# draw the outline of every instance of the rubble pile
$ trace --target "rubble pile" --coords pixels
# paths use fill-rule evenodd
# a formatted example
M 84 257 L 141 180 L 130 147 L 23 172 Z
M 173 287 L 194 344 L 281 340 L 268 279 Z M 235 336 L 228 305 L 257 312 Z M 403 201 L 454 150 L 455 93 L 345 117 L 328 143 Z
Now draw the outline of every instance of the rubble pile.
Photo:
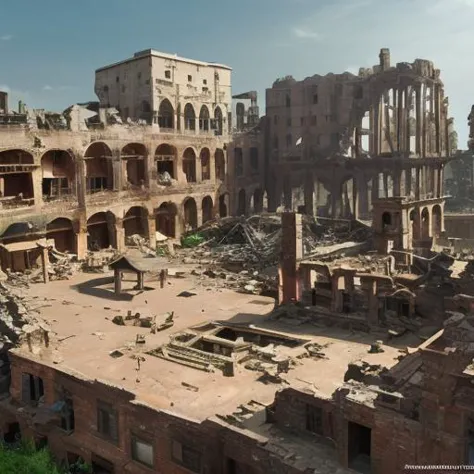
M 49 252 L 49 261 L 48 272 L 50 281 L 59 280 L 66 280 L 78 272 L 81 268 L 81 264 L 77 260 L 77 256 L 73 254 L 69 254 L 60 252 L 53 248 Z M 41 275 L 38 277 L 41 278 Z
M 13 346 L 19 343 L 21 337 L 28 328 L 30 333 L 32 328 L 44 326 L 44 322 L 33 316 L 34 309 L 31 308 L 25 298 L 22 294 L 22 290 L 15 284 L 14 286 L 8 283 L 2 282 L 0 285 L 0 352 Z
M 112 248 L 104 249 L 99 251 L 89 252 L 86 257 L 85 261 L 83 262 L 82 269 L 85 272 L 105 272 L 109 271 L 109 263 L 117 259 L 121 254 L 116 250 Z
M 212 279 L 220 278 L 226 287 L 252 294 L 268 294 L 276 292 L 278 287 L 277 270 L 281 252 L 281 215 L 268 213 L 247 217 L 229 217 L 210 221 L 197 230 L 187 234 L 184 238 L 186 242 L 191 241 L 194 236 L 196 244 L 193 248 L 183 248 L 175 255 L 186 263 L 196 263 L 201 265 L 202 270 L 197 270 L 196 274 L 206 276 Z M 333 228 L 317 224 L 314 218 L 303 216 L 303 243 L 305 257 L 320 252 L 322 248 L 346 242 L 348 238 L 357 242 L 365 242 L 371 235 L 370 230 L 364 227 L 351 230 L 348 225 L 339 225 Z
M 474 259 L 470 260 L 469 260 L 464 268 L 464 269 L 459 275 L 460 278 L 468 280 L 474 280 Z
M 126 243 L 127 247 L 133 248 L 137 248 L 142 254 L 152 256 L 156 256 L 156 251 L 153 251 L 149 244 L 149 241 L 137 234 L 134 234 L 126 238 Z

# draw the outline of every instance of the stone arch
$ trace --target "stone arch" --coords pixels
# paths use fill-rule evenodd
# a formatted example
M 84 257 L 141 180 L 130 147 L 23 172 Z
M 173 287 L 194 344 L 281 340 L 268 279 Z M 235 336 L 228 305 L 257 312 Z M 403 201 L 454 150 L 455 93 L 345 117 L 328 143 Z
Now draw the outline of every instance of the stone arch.
M 26 242 L 38 239 L 40 233 L 39 229 L 29 222 L 15 222 L 7 227 L 0 237 L 0 241 L 2 244 L 6 244 L 18 242 Z
M 201 170 L 202 176 L 202 180 L 205 181 L 209 181 L 211 178 L 210 156 L 210 152 L 208 148 L 203 148 L 200 153 Z
M 386 211 L 382 214 L 382 229 L 384 229 L 391 226 L 392 224 L 392 215 L 390 212 Z
M 38 228 L 34 226 L 29 222 L 18 222 L 11 225 L 5 230 L 0 239 L 1 243 L 5 245 L 19 243 L 31 242 L 29 250 L 23 250 L 21 246 L 9 252 L 0 247 L 0 253 L 1 257 L 0 262 L 3 270 L 9 269 L 15 272 L 22 272 L 28 269 L 37 268 L 41 257 L 41 249 L 34 243 L 42 234 Z
M 217 105 L 214 111 L 214 115 L 215 125 L 216 135 L 222 135 L 223 133 L 223 114 L 221 108 Z
M 213 202 L 211 197 L 209 196 L 205 196 L 202 201 L 202 221 L 204 225 L 204 223 L 213 219 Z
M 417 238 L 418 237 L 417 228 L 418 221 L 417 216 L 416 210 L 412 209 L 409 213 L 409 231 L 411 243 L 411 246 L 413 246 L 413 240 Z
M 421 240 L 428 240 L 430 236 L 430 214 L 429 210 L 426 206 L 422 211 L 421 213 L 420 232 L 421 236 Z
M 104 212 L 98 212 L 89 217 L 87 221 L 88 245 L 88 249 L 93 251 L 104 249 L 111 247 L 116 247 L 116 228 L 115 230 L 116 220 L 115 215 L 109 211 Z
M 158 116 L 158 124 L 160 128 L 165 129 L 174 129 L 174 115 L 175 115 L 173 106 L 169 100 L 165 98 L 161 102 L 159 107 Z
M 194 108 L 191 103 L 187 103 L 184 108 L 184 114 L 185 130 L 195 130 L 196 128 L 196 116 Z
M 86 165 L 86 192 L 91 193 L 100 192 L 105 190 L 109 190 L 113 189 L 113 176 L 112 159 L 113 155 L 111 150 L 108 145 L 103 142 L 93 142 L 86 150 L 84 154 Z
M 239 191 L 238 195 L 237 216 L 239 216 L 246 215 L 247 209 L 247 205 L 246 201 L 247 197 L 246 196 L 246 192 L 244 188 L 243 188 Z
M 226 174 L 225 157 L 224 152 L 222 149 L 218 148 L 215 152 L 215 172 L 216 180 L 223 181 L 221 182 L 225 181 Z
M 186 179 L 188 183 L 193 183 L 197 182 L 196 175 L 196 154 L 193 148 L 189 147 L 184 150 L 183 156 L 183 163 L 182 165 L 184 174 L 186 175 Z
M 208 108 L 206 105 L 202 105 L 199 116 L 199 130 L 202 131 L 209 131 L 210 127 L 210 113 Z
M 229 195 L 228 193 L 224 193 L 219 196 L 219 215 L 221 218 L 226 217 L 228 216 L 229 204 Z
M 145 207 L 137 206 L 133 206 L 128 210 L 123 219 L 123 225 L 125 237 L 126 239 L 134 235 L 139 235 L 144 238 L 148 238 L 148 211 Z
M 0 175 L 0 198 L 4 207 L 8 207 L 12 205 L 15 207 L 24 199 L 28 199 L 33 200 L 34 196 L 33 179 L 34 161 L 34 156 L 30 153 L 21 149 L 8 149 L 0 152 L 0 164 L 11 166 L 8 173 Z M 1 199 L 3 198 L 19 198 L 16 204 L 13 200 Z
M 443 230 L 443 212 L 441 206 L 437 204 L 433 206 L 432 211 L 432 235 L 438 238 Z
M 164 173 L 168 173 L 172 179 L 176 179 L 177 175 L 177 171 L 178 155 L 176 147 L 166 143 L 163 143 L 158 146 L 155 151 L 155 157 L 157 177 L 160 184 L 160 180 L 163 181 L 164 177 Z
M 148 155 L 148 151 L 145 145 L 138 143 L 131 143 L 124 146 L 121 151 L 121 158 L 123 165 L 124 163 L 123 170 L 124 188 L 139 187 L 145 185 L 146 175 L 146 162 Z
M 57 218 L 47 224 L 46 229 L 46 237 L 49 239 L 54 239 L 55 247 L 59 252 L 65 252 L 74 253 L 76 248 L 76 240 L 72 221 L 67 218 Z
M 185 231 L 197 229 L 198 225 L 198 218 L 196 201 L 193 198 L 189 197 L 184 200 L 183 205 L 183 211 Z
M 176 238 L 177 232 L 176 228 L 178 211 L 176 204 L 169 202 L 163 202 L 158 208 L 154 210 L 156 227 L 156 230 L 167 237 Z

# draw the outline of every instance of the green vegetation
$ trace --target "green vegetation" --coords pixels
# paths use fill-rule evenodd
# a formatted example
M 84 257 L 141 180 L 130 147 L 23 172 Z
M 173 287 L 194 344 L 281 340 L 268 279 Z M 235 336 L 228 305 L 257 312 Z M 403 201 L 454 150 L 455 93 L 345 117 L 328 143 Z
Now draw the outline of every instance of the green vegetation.
M 0 444 L 0 473 L 4 474 L 87 474 L 92 473 L 91 468 L 82 462 L 78 462 L 65 469 L 57 467 L 50 452 L 45 448 L 37 450 L 32 442 L 24 442 L 16 447 L 10 447 Z
M 185 248 L 192 248 L 197 246 L 201 244 L 205 240 L 203 236 L 197 233 L 196 234 L 192 234 L 182 237 L 181 242 L 182 247 Z

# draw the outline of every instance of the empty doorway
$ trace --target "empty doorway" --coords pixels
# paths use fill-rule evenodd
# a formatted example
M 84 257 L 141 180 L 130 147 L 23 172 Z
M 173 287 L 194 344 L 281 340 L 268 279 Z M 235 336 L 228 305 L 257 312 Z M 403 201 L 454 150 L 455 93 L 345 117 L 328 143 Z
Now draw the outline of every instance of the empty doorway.
M 358 472 L 365 474 L 370 474 L 371 470 L 371 429 L 362 425 L 356 423 L 350 422 L 348 424 L 348 456 L 349 468 L 353 469 Z

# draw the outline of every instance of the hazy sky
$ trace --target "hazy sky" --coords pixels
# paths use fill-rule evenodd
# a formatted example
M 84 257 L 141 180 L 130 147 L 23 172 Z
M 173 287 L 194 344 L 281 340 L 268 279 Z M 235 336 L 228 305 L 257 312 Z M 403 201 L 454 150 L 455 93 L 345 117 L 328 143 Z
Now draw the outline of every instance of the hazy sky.
M 355 71 L 361 66 L 371 66 L 377 63 L 380 47 L 391 48 L 392 63 L 422 58 L 432 60 L 441 72 L 460 139 L 459 148 L 465 148 L 468 133 L 467 116 L 474 101 L 474 63 L 471 49 L 474 44 L 474 0 L 241 0 L 237 2 L 210 0 L 25 0 L 19 1 L 5 0 L 0 7 L 0 89 L 9 89 L 15 102 L 20 98 L 32 107 L 62 110 L 73 103 L 97 99 L 93 93 L 94 69 L 127 58 L 137 51 L 150 48 L 200 60 L 224 63 L 233 68 L 233 92 L 238 93 L 256 89 L 260 95 L 260 105 L 264 104 L 264 91 L 276 78 L 292 74 L 297 80 L 316 73 Z

